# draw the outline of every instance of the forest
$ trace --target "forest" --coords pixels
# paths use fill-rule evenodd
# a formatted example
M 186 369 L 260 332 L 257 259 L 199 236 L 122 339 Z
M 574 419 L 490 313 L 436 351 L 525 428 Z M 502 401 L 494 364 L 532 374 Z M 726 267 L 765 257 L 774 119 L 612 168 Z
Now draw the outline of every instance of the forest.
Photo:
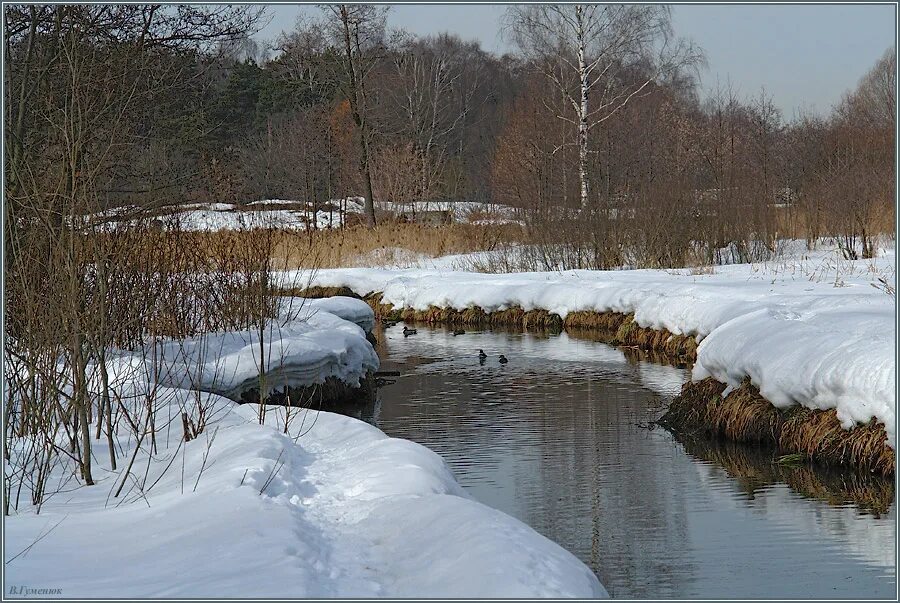
M 875 235 L 893 230 L 895 59 L 893 47 L 830 113 L 783 116 L 765 91 L 745 97 L 727 83 L 703 95 L 704 54 L 693 42 L 676 37 L 666 6 L 509 7 L 502 32 L 517 51 L 500 57 L 450 33 L 425 38 L 391 27 L 389 6 L 326 5 L 265 49 L 251 37 L 264 18 L 264 8 L 218 8 L 212 20 L 179 20 L 189 9 L 151 6 L 8 7 L 6 14 L 7 225 L 17 224 L 17 214 L 37 210 L 66 213 L 53 207 L 60 185 L 82 188 L 80 213 L 124 205 L 147 207 L 197 202 L 246 202 L 277 197 L 321 205 L 350 195 L 392 204 L 465 201 L 518 207 L 526 231 L 520 236 L 560 255 L 552 260 L 570 267 L 677 266 L 692 262 L 746 261 L 770 256 L 780 238 L 838 237 L 849 255 L 871 255 Z M 374 225 L 374 210 L 360 221 Z M 556 246 L 563 231 L 568 245 Z

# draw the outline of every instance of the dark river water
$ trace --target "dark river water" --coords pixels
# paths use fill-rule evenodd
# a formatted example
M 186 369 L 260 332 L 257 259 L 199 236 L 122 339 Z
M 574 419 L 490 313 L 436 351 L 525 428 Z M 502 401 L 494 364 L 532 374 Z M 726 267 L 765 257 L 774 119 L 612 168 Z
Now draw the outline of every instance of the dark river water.
M 772 453 L 742 446 L 677 441 L 669 432 L 649 425 L 688 377 L 689 370 L 626 357 L 622 350 L 574 336 L 471 331 L 456 337 L 444 329 L 418 328 L 418 334 L 404 339 L 401 325 L 377 332 L 382 369 L 402 371 L 394 384 L 380 387 L 377 402 L 354 413 L 391 435 L 417 441 L 440 454 L 472 497 L 520 519 L 585 561 L 613 596 L 636 598 L 747 598 L 894 597 L 895 588 L 895 513 L 893 482 L 775 463 Z M 489 355 L 484 364 L 479 363 L 479 348 Z M 501 352 L 510 359 L 504 366 L 497 361 Z

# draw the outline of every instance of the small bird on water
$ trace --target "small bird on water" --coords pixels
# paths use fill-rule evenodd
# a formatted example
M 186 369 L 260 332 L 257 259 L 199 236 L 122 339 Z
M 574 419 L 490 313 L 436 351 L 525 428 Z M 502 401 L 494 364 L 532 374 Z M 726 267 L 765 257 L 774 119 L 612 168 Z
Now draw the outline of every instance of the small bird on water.
M 483 361 L 484 360 L 488 357 L 487 356 L 482 349 L 479 349 L 479 359 Z
M 459 329 L 453 331 L 453 336 L 456 336 L 465 334 L 465 330 Z
M 501 364 L 505 364 L 508 363 L 508 360 L 503 354 L 499 355 L 499 361 Z
M 411 329 L 405 326 L 404 325 L 403 332 L 404 337 L 408 337 L 408 336 L 417 334 L 417 330 L 415 329 Z

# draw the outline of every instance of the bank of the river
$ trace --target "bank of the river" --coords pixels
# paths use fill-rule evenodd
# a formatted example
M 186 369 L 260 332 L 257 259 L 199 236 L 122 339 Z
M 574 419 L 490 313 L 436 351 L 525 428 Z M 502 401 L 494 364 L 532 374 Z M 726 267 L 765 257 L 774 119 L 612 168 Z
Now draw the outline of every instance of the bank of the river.
M 608 594 L 595 576 L 578 558 L 516 519 L 473 500 L 457 482 L 440 456 L 418 443 L 391 437 L 359 420 L 312 409 L 269 405 L 261 425 L 258 404 L 235 404 L 250 387 L 272 393 L 285 385 L 347 392 L 358 388 L 380 362 L 364 331 L 375 319 L 370 307 L 356 299 L 313 301 L 284 299 L 275 318 L 259 330 L 212 333 L 182 341 L 151 342 L 148 349 L 110 352 L 108 366 L 112 395 L 130 419 L 116 421 L 110 441 L 117 451 L 118 467 L 111 466 L 105 438 L 93 442 L 95 486 L 81 486 L 76 479 L 77 468 L 65 454 L 52 458 L 41 474 L 23 475 L 25 459 L 44 443 L 20 437 L 8 455 L 7 492 L 17 492 L 10 516 L 5 518 L 5 580 L 10 584 L 54 590 L 53 595 L 69 598 L 123 597 L 128 598 L 239 597 L 276 598 L 423 597 L 494 598 L 570 597 L 601 598 Z M 33 478 L 47 482 L 47 497 L 39 508 L 30 504 Z
M 380 317 L 456 325 L 509 325 L 538 329 L 593 328 L 608 335 L 609 341 L 694 360 L 693 383 L 687 385 L 667 423 L 679 429 L 705 429 L 722 436 L 740 439 L 747 434 L 781 447 L 785 453 L 798 453 L 824 462 L 851 464 L 889 474 L 894 471 L 895 403 L 894 251 L 884 249 L 876 260 L 845 261 L 834 249 L 810 254 L 802 252 L 772 263 L 723 266 L 703 271 L 681 270 L 579 271 L 544 273 L 486 274 L 443 269 L 339 269 L 318 271 L 304 295 L 352 295 L 366 300 Z M 789 429 L 767 429 L 776 408 L 781 418 L 775 422 Z M 752 386 L 757 396 L 742 395 Z M 809 412 L 788 412 L 796 406 Z M 717 403 L 724 393 L 727 405 Z
M 892 475 L 895 469 L 894 451 L 886 445 L 885 426 L 873 418 L 868 423 L 845 429 L 838 418 L 836 410 L 811 409 L 800 405 L 778 408 L 762 396 L 748 378 L 738 387 L 726 392 L 727 386 L 711 378 L 686 383 L 681 392 L 673 401 L 659 423 L 674 431 L 695 435 L 699 432 L 708 437 L 723 438 L 740 442 L 773 445 L 784 455 L 797 454 L 832 465 L 844 465 L 870 472 Z

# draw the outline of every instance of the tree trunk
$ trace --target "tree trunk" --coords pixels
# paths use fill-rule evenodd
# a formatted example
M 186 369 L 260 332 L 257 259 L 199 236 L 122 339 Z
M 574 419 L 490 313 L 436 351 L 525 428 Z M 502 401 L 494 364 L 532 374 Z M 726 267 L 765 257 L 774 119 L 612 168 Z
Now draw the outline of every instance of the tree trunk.
M 343 28 L 347 69 L 350 87 L 349 97 L 353 119 L 357 127 L 359 138 L 359 142 L 366 195 L 364 208 L 368 226 L 373 228 L 376 224 L 374 208 L 374 198 L 370 168 L 370 163 L 368 147 L 367 125 L 362 116 L 359 94 L 360 82 L 357 81 L 356 68 L 351 42 L 350 19 L 346 5 L 340 5 L 340 14 Z
M 81 456 L 82 472 L 86 485 L 94 485 L 91 469 L 91 448 L 90 427 L 87 410 L 89 403 L 87 392 L 86 369 L 86 361 L 84 357 L 82 335 L 76 331 L 73 340 L 73 365 L 75 372 L 75 392 L 76 396 L 75 403 L 81 440 Z
M 580 105 L 578 110 L 579 124 L 579 133 L 578 137 L 579 155 L 580 202 L 582 211 L 587 210 L 589 199 L 589 189 L 587 172 L 588 162 L 588 102 L 589 84 L 585 54 L 586 50 L 586 44 L 582 20 L 582 11 L 580 6 L 576 6 L 576 17 L 578 25 L 577 37 L 578 47 L 578 63 L 580 86 Z

